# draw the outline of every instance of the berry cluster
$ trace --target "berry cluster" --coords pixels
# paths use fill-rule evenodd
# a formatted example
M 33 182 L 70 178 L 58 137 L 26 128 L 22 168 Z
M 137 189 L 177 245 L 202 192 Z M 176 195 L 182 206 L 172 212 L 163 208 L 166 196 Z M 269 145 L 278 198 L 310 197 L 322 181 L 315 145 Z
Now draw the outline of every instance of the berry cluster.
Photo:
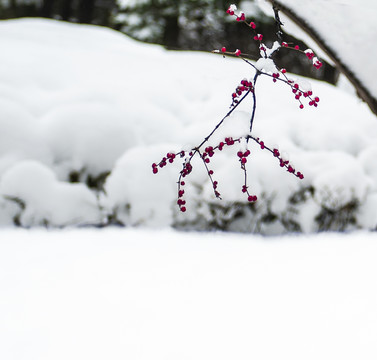
M 231 106 L 233 106 L 239 102 L 240 97 L 244 95 L 245 93 L 247 94 L 254 91 L 254 87 L 252 81 L 248 81 L 247 79 L 243 79 L 232 94 L 232 102 Z
M 248 26 L 254 31 L 254 37 L 253 35 L 254 40 L 259 41 L 261 42 L 263 39 L 263 35 L 255 32 L 256 26 L 256 25 L 252 20 L 250 23 L 246 22 L 246 16 L 244 12 L 240 11 L 237 15 L 236 11 L 237 9 L 236 5 L 232 4 L 233 5 L 230 5 L 226 12 L 228 14 L 235 17 L 237 22 L 243 22 Z
M 261 150 L 265 149 L 269 151 L 275 157 L 279 160 L 280 167 L 284 167 L 290 173 L 291 173 L 297 177 L 302 180 L 304 176 L 300 171 L 296 171 L 289 161 L 282 158 L 280 153 L 278 149 L 276 148 L 271 149 L 270 147 L 266 146 L 264 142 L 259 139 L 249 135 L 248 138 L 253 140 L 260 145 Z
M 281 33 L 277 33 L 279 41 L 275 43 L 271 49 L 262 43 L 264 35 L 257 33 L 255 22 L 247 22 L 245 14 L 242 12 L 236 13 L 237 9 L 236 5 L 230 5 L 227 11 L 228 14 L 235 17 L 236 21 L 245 23 L 252 31 L 254 40 L 259 42 L 259 47 L 263 61 L 273 65 L 269 70 L 276 69 L 273 71 L 265 71 L 249 61 L 242 56 L 242 52 L 238 49 L 233 52 L 228 52 L 226 48 L 222 46 L 221 50 L 215 50 L 214 52 L 226 55 L 239 57 L 255 69 L 255 74 L 252 80 L 243 79 L 232 94 L 232 102 L 228 112 L 217 124 L 211 132 L 200 144 L 189 151 L 181 151 L 177 153 L 168 152 L 159 163 L 152 163 L 152 173 L 157 174 L 159 170 L 169 163 L 173 163 L 177 158 L 183 159 L 182 168 L 179 174 L 177 194 L 177 204 L 181 212 L 186 212 L 185 187 L 186 183 L 185 178 L 192 173 L 193 168 L 192 163 L 192 159 L 197 155 L 202 161 L 212 186 L 215 197 L 221 199 L 220 193 L 218 190 L 218 181 L 214 179 L 214 171 L 211 167 L 211 161 L 218 151 L 222 152 L 224 148 L 233 146 L 236 144 L 246 144 L 246 149 L 238 150 L 236 156 L 244 175 L 244 181 L 240 192 L 246 194 L 248 202 L 253 202 L 257 201 L 257 196 L 249 192 L 247 177 L 247 170 L 246 166 L 251 153 L 249 146 L 250 141 L 253 141 L 259 145 L 260 149 L 269 151 L 278 161 L 281 168 L 300 179 L 305 178 L 301 172 L 296 170 L 290 162 L 282 157 L 278 149 L 266 146 L 264 142 L 252 135 L 252 126 L 256 111 L 256 82 L 258 77 L 263 75 L 271 77 L 274 82 L 281 81 L 289 86 L 295 98 L 299 103 L 300 109 L 304 108 L 302 100 L 305 99 L 310 106 L 318 107 L 319 99 L 317 96 L 313 97 L 312 91 L 302 88 L 299 83 L 291 79 L 287 75 L 287 70 L 283 68 L 279 69 L 275 64 L 271 58 L 274 52 L 281 48 L 288 48 L 305 54 L 307 58 L 313 62 L 313 66 L 319 69 L 322 64 L 311 49 L 301 50 L 298 45 L 292 46 L 285 42 L 281 41 Z M 223 123 L 250 93 L 253 99 L 253 105 L 251 113 L 250 126 L 250 133 L 242 137 L 237 138 L 227 137 L 222 141 L 215 145 L 209 145 L 209 141 L 212 136 Z M 276 20 L 280 28 L 281 22 L 276 14 Z
M 158 173 L 158 168 L 166 166 L 168 162 L 172 164 L 177 157 L 184 158 L 182 169 L 178 181 L 178 197 L 177 204 L 179 207 L 181 212 L 186 212 L 186 200 L 182 199 L 185 193 L 184 187 L 186 183 L 183 179 L 191 173 L 193 169 L 191 162 L 195 154 L 198 154 L 202 161 L 206 169 L 207 174 L 212 184 L 215 197 L 221 200 L 221 196 L 218 190 L 218 181 L 213 179 L 214 170 L 209 167 L 212 158 L 216 153 L 218 151 L 222 151 L 226 147 L 230 147 L 236 144 L 240 144 L 243 139 L 248 144 L 250 139 L 259 144 L 261 149 L 269 151 L 273 156 L 279 160 L 280 167 L 284 168 L 290 173 L 303 180 L 304 176 L 300 171 L 296 171 L 289 161 L 282 158 L 278 149 L 269 147 L 261 140 L 251 135 L 246 135 L 245 137 L 241 137 L 234 139 L 231 137 L 227 137 L 215 146 L 207 146 L 202 153 L 199 148 L 195 148 L 186 154 L 186 151 L 181 151 L 175 154 L 173 153 L 167 153 L 158 164 L 154 163 L 152 165 L 152 169 L 154 174 Z M 241 191 L 247 195 L 248 202 L 257 202 L 257 196 L 250 193 L 248 184 L 247 183 L 247 171 L 246 164 L 251 153 L 250 148 L 245 150 L 238 150 L 236 155 L 240 164 L 241 169 L 244 173 L 244 183 L 242 186 Z
M 287 84 L 291 86 L 292 92 L 295 96 L 295 100 L 296 100 L 300 103 L 299 108 L 303 110 L 304 106 L 302 102 L 303 97 L 304 98 L 308 100 L 308 105 L 311 106 L 317 107 L 320 100 L 318 96 L 317 96 L 313 98 L 312 96 L 313 94 L 311 90 L 306 91 L 300 88 L 300 85 L 292 80 L 287 78 Z
M 303 51 L 302 49 L 301 51 L 299 45 L 289 45 L 288 43 L 284 42 L 282 42 L 281 45 L 282 47 L 298 51 L 305 54 L 308 59 L 312 61 L 313 65 L 317 70 L 321 68 L 322 67 L 322 63 L 315 55 L 313 51 L 309 48 Z

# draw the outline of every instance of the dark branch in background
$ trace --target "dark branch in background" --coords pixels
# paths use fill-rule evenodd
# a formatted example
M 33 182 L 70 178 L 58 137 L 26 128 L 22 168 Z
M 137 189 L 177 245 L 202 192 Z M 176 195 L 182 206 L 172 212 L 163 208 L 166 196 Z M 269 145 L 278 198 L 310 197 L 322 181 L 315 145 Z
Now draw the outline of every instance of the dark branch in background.
M 280 43 L 283 41 L 282 38 L 283 32 L 281 26 L 283 26 L 283 24 L 280 19 L 279 14 L 279 8 L 278 8 L 274 5 L 273 4 L 273 9 L 275 17 L 276 33 L 278 39 Z
M 312 38 L 318 45 L 329 57 L 335 64 L 339 71 L 345 75 L 355 88 L 359 97 L 368 104 L 369 107 L 374 114 L 377 115 L 377 100 L 350 69 L 346 66 L 333 50 L 332 48 L 328 46 L 324 40 L 315 29 L 308 24 L 304 19 L 299 16 L 288 7 L 283 5 L 281 1 L 272 0 L 268 0 L 273 6 L 276 15 L 277 11 L 279 10 L 282 12 Z

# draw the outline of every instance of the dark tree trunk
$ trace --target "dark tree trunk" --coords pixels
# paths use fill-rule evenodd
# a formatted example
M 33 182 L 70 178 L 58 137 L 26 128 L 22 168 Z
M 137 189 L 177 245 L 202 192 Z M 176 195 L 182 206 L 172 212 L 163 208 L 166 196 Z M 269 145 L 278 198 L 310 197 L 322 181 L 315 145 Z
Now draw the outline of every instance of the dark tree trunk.
M 72 0 L 65 0 L 64 2 L 63 0 L 60 10 L 60 14 L 62 18 L 62 20 L 67 21 L 69 21 L 72 16 Z
M 80 0 L 78 6 L 78 22 L 83 23 L 91 24 L 93 21 L 94 10 L 95 4 L 95 0 Z
M 163 37 L 163 44 L 169 49 L 178 49 L 179 47 L 179 36 L 180 30 L 178 20 L 178 14 L 173 14 L 169 16 L 165 16 L 164 21 L 165 19 L 165 25 Z
M 41 17 L 50 18 L 52 17 L 53 13 L 53 7 L 55 0 L 44 0 L 41 7 L 40 14 Z

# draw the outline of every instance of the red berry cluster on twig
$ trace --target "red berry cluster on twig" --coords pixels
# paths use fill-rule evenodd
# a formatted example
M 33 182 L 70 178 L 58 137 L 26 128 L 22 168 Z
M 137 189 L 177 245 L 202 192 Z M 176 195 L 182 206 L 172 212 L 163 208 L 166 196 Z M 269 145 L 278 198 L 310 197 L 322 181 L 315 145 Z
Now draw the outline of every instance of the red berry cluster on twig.
M 239 98 L 245 93 L 252 92 L 254 91 L 254 89 L 252 81 L 248 81 L 247 79 L 243 79 L 232 94 L 232 102 L 231 106 L 233 106 L 239 102 Z
M 265 149 L 272 153 L 274 157 L 276 157 L 279 161 L 280 167 L 284 167 L 290 173 L 301 179 L 305 178 L 304 177 L 304 176 L 300 171 L 296 171 L 289 161 L 282 158 L 280 153 L 278 149 L 276 148 L 271 149 L 271 148 L 265 145 L 265 143 L 258 138 L 252 137 L 254 136 L 249 135 L 247 138 L 254 140 L 255 142 L 259 144 L 261 149 Z
M 299 103 L 299 108 L 304 108 L 303 99 L 308 102 L 309 106 L 317 107 L 319 102 L 319 97 L 313 97 L 312 91 L 303 88 L 298 82 L 291 79 L 287 76 L 287 70 L 283 68 L 279 69 L 274 63 L 271 57 L 273 53 L 281 48 L 291 49 L 305 54 L 307 58 L 313 62 L 313 66 L 318 69 L 323 65 L 311 49 L 301 50 L 298 45 L 289 45 L 288 43 L 281 41 L 281 33 L 277 33 L 279 41 L 275 43 L 271 49 L 262 43 L 263 39 L 263 34 L 257 33 L 255 22 L 246 22 L 246 15 L 242 12 L 236 13 L 237 9 L 236 5 L 230 5 L 226 12 L 230 15 L 235 17 L 236 21 L 245 23 L 253 32 L 253 39 L 260 43 L 259 48 L 263 62 L 272 63 L 276 71 L 263 71 L 265 68 L 260 68 L 243 57 L 241 50 L 237 49 L 233 52 L 228 52 L 226 47 L 213 51 L 220 54 L 239 57 L 255 69 L 255 74 L 252 80 L 243 79 L 232 94 L 232 102 L 229 111 L 217 124 L 211 132 L 198 146 L 193 148 L 189 151 L 182 151 L 175 153 L 169 152 L 163 157 L 159 163 L 152 163 L 152 173 L 157 174 L 160 168 L 165 167 L 168 163 L 172 163 L 178 158 L 183 159 L 182 168 L 179 174 L 177 194 L 177 204 L 181 212 L 186 212 L 185 187 L 186 183 L 185 178 L 193 172 L 192 160 L 195 156 L 199 156 L 205 168 L 216 198 L 221 199 L 218 180 L 214 180 L 214 171 L 211 166 L 211 161 L 213 157 L 227 147 L 231 147 L 242 142 L 246 145 L 246 149 L 238 150 L 236 156 L 239 162 L 244 175 L 244 181 L 241 190 L 242 193 L 246 194 L 248 202 L 253 202 L 257 201 L 257 196 L 249 192 L 249 188 L 247 178 L 247 168 L 248 160 L 251 155 L 251 151 L 248 147 L 251 140 L 258 144 L 260 149 L 268 151 L 278 160 L 280 167 L 286 169 L 286 171 L 300 179 L 305 178 L 301 172 L 296 170 L 290 162 L 282 157 L 280 151 L 276 148 L 268 147 L 262 140 L 252 135 L 252 126 L 256 111 L 256 82 L 259 76 L 267 76 L 271 77 L 274 83 L 281 81 L 289 86 L 295 98 Z M 251 113 L 250 126 L 250 133 L 244 136 L 235 139 L 231 137 L 227 137 L 222 141 L 214 145 L 209 145 L 209 141 L 212 136 L 223 123 L 250 93 L 253 99 L 253 105 Z M 275 10 L 276 19 L 280 28 L 281 23 Z
M 304 178 L 303 174 L 292 166 L 289 161 L 282 158 L 278 149 L 269 147 L 261 140 L 251 135 L 237 138 L 227 137 L 215 146 L 207 146 L 202 153 L 199 148 L 195 148 L 188 152 L 188 157 L 186 157 L 186 152 L 182 151 L 178 153 L 168 153 L 157 165 L 156 163 L 152 164 L 152 169 L 155 174 L 158 172 L 158 167 L 162 168 L 168 164 L 166 163 L 173 163 L 175 158 L 180 157 L 185 158 L 182 167 L 178 181 L 178 198 L 177 203 L 181 212 L 186 212 L 186 202 L 183 198 L 185 192 L 184 187 L 186 183 L 183 179 L 191 173 L 193 169 L 191 162 L 195 154 L 198 154 L 204 165 L 208 176 L 212 184 L 215 197 L 221 200 L 221 196 L 218 190 L 218 181 L 213 179 L 214 170 L 209 167 L 212 158 L 216 153 L 218 151 L 222 151 L 226 147 L 230 147 L 236 144 L 240 144 L 243 139 L 248 143 L 250 139 L 254 141 L 259 145 L 262 150 L 264 149 L 270 152 L 273 156 L 279 160 L 280 167 L 284 168 L 290 173 L 294 175 L 300 179 Z M 247 183 L 247 170 L 246 166 L 248 157 L 252 154 L 249 148 L 245 150 L 239 150 L 236 154 L 241 168 L 244 173 L 244 184 L 242 185 L 241 192 L 246 194 L 248 202 L 253 202 L 257 201 L 257 196 L 249 192 L 249 187 Z

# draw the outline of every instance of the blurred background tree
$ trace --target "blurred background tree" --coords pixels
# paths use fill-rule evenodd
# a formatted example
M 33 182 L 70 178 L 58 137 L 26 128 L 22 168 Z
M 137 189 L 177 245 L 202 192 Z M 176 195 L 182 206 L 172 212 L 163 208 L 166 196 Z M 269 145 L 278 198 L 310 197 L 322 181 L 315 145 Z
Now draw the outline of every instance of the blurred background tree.
M 74 22 L 92 24 L 113 27 L 113 17 L 117 10 L 117 0 L 0 0 L 0 19 L 6 19 L 24 17 L 42 17 Z
M 252 0 L 108 0 L 0 0 L 0 19 L 5 19 L 23 17 L 42 17 L 80 23 L 100 25 L 110 27 L 120 31 L 135 39 L 146 42 L 160 44 L 171 50 L 192 50 L 209 51 L 225 46 L 230 50 L 238 48 L 249 55 L 250 59 L 257 59 L 259 55 L 258 44 L 252 39 L 249 28 L 238 23 L 225 12 L 230 2 L 234 3 L 245 11 L 248 19 L 252 19 L 257 24 L 259 32 L 264 34 L 265 43 L 269 46 L 276 40 L 276 30 L 274 18 L 266 15 L 259 7 L 257 2 Z M 324 62 L 324 66 L 318 71 L 308 64 L 306 57 L 298 57 L 295 53 L 287 51 L 277 53 L 276 63 L 291 72 L 333 83 L 337 82 L 338 72 L 334 67 Z M 302 48 L 307 47 L 303 42 L 287 34 L 283 34 L 284 41 L 298 44 Z

